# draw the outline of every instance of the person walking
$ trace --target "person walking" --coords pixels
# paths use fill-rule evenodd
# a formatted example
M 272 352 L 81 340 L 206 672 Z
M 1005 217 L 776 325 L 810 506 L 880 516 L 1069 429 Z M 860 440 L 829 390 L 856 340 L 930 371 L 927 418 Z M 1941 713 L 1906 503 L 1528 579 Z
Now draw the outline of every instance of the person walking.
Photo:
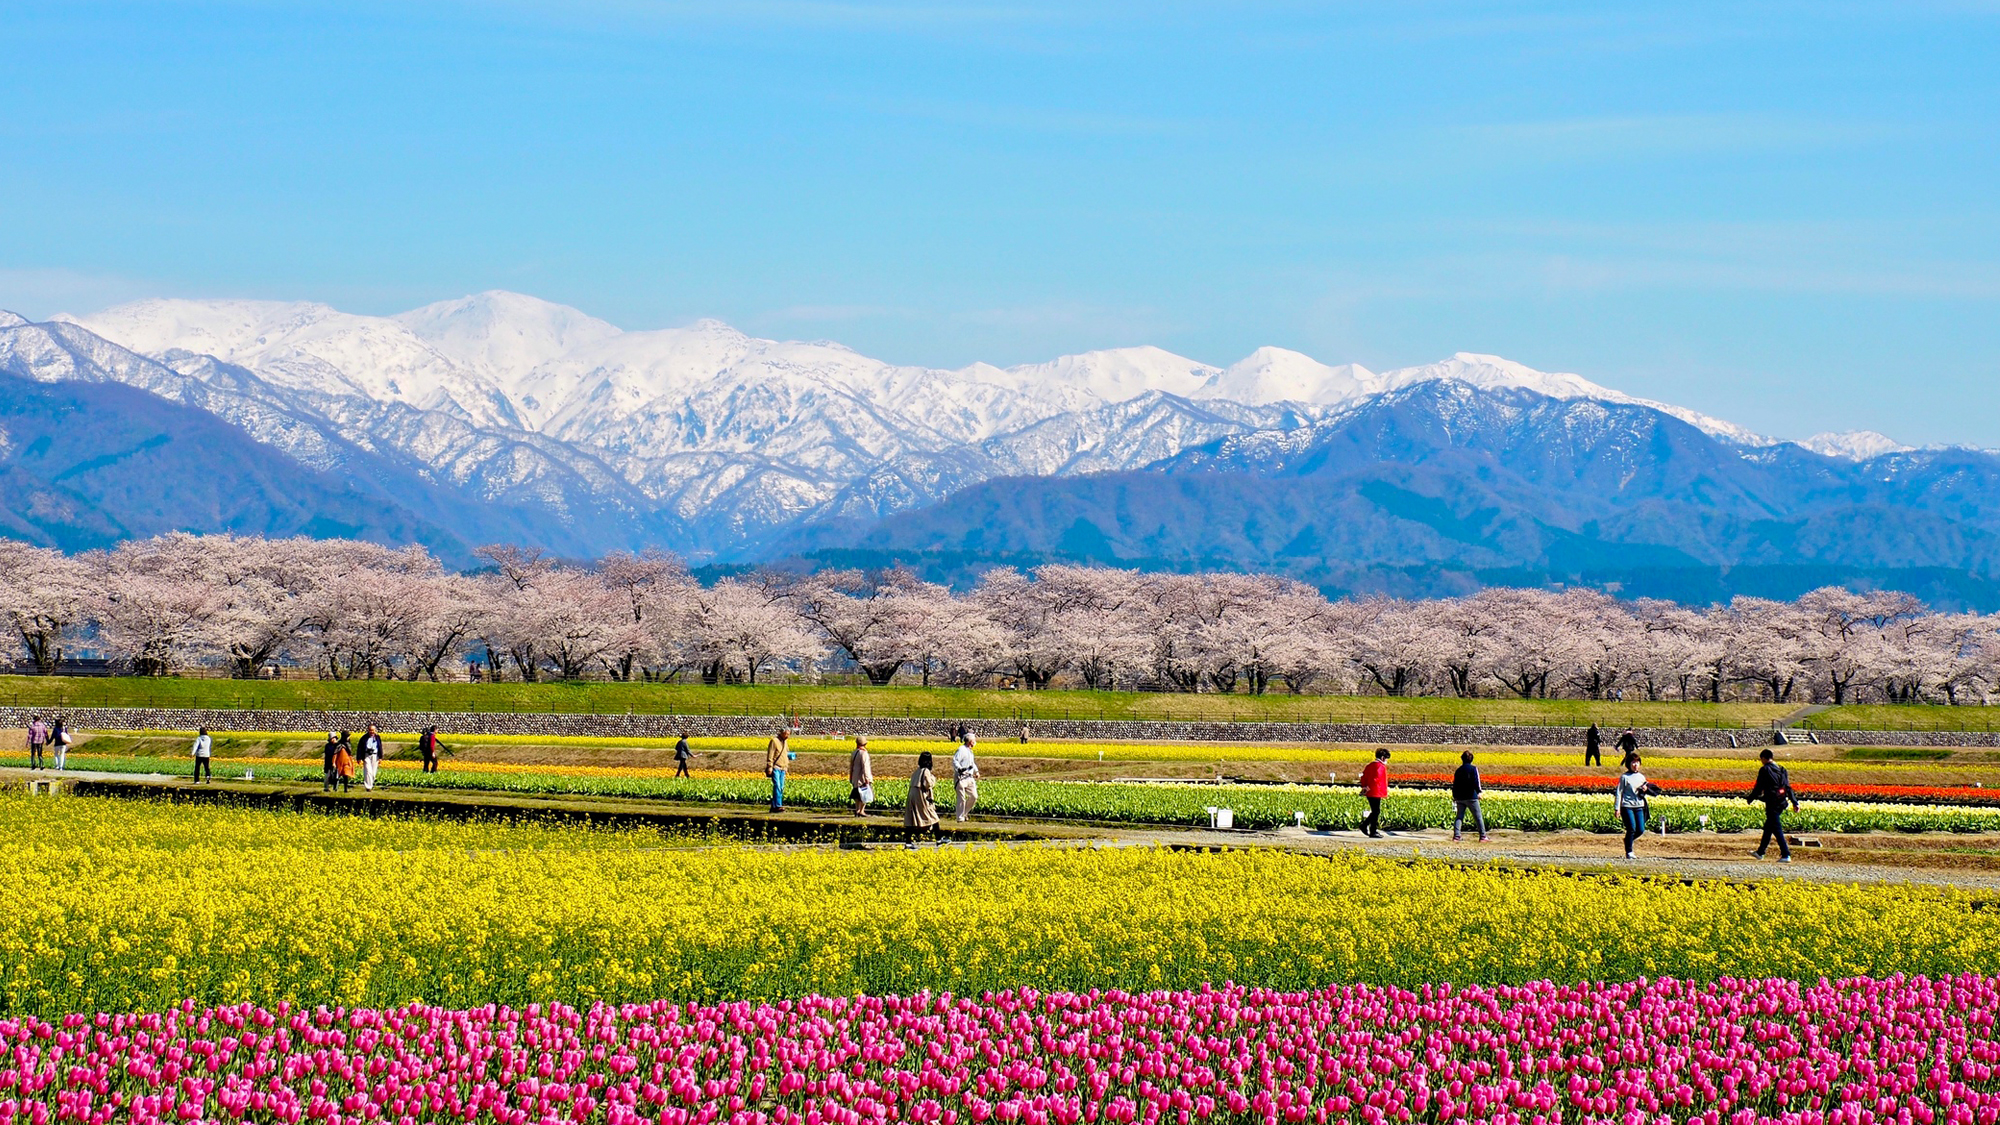
M 771 812 L 783 812 L 785 780 L 788 764 L 792 757 L 788 744 L 789 730 L 781 725 L 768 743 L 766 771 L 772 782 Z
M 1795 812 L 1798 808 L 1798 802 L 1785 767 L 1776 763 L 1772 749 L 1766 748 L 1759 755 L 1762 764 L 1747 800 L 1753 804 L 1762 799 L 1766 814 L 1759 846 L 1754 853 L 1756 858 L 1763 859 L 1770 843 L 1775 837 L 1779 850 L 1779 863 L 1789 863 L 1791 859 L 1782 818 L 1788 804 Z
M 28 769 L 37 770 L 44 768 L 44 749 L 47 743 L 50 731 L 48 726 L 40 716 L 36 716 L 27 727 L 27 742 L 30 760 Z
M 1638 745 L 1635 732 L 1633 728 L 1627 726 L 1616 741 L 1616 747 L 1620 754 L 1621 760 L 1638 754 Z
M 421 773 L 432 774 L 439 771 L 439 744 L 436 726 L 425 727 L 420 736 L 419 747 L 422 759 Z
M 194 761 L 193 783 L 200 784 L 205 775 L 212 783 L 212 767 L 211 763 L 212 741 L 208 728 L 201 726 L 191 748 Z
M 1634 847 L 1636 841 L 1646 830 L 1649 811 L 1649 796 L 1659 794 L 1660 788 L 1648 780 L 1641 771 L 1642 760 L 1638 754 L 1630 753 L 1623 760 L 1623 771 L 1614 790 L 1614 806 L 1623 823 L 1625 856 L 1628 860 L 1635 858 Z
M 1387 748 L 1378 748 L 1375 752 L 1374 759 L 1363 768 L 1360 779 L 1360 790 L 1368 805 L 1368 811 L 1361 823 L 1361 831 L 1370 838 L 1380 838 L 1380 818 L 1381 802 L 1387 795 L 1387 763 L 1392 755 Z
M 909 782 L 905 814 L 906 848 L 916 849 L 918 835 L 927 831 L 936 846 L 942 846 L 938 836 L 939 815 L 934 801 L 935 781 L 933 774 L 933 756 L 928 750 L 919 754 L 917 765 Z
M 348 736 L 346 732 L 342 732 L 337 736 L 334 732 L 328 731 L 324 745 L 322 760 L 323 782 L 323 792 L 331 792 L 335 786 L 337 777 L 336 770 L 336 755 Z
M 53 758 L 53 768 L 59 772 L 66 768 L 67 751 L 74 741 L 74 735 L 63 716 L 57 716 L 48 736 L 48 749 Z
M 355 763 L 351 748 L 351 732 L 342 731 L 335 750 L 334 761 L 334 771 L 338 779 L 340 791 L 344 793 L 349 792 L 355 772 Z
M 689 745 L 689 731 L 681 730 L 674 749 L 674 759 L 676 763 L 675 778 L 684 778 L 691 777 L 689 770 L 689 763 L 692 757 Z
M 867 806 L 873 798 L 873 784 L 872 765 L 867 738 L 863 735 L 855 735 L 854 748 L 850 756 L 849 775 L 854 813 L 860 817 L 868 817 Z
M 367 727 L 359 743 L 359 753 L 361 761 L 364 791 L 372 791 L 376 780 L 383 753 L 383 740 L 375 725 L 371 722 Z
M 1452 788 L 1454 806 L 1453 841 L 1460 840 L 1464 819 L 1469 812 L 1472 816 L 1479 833 L 1479 842 L 1487 842 L 1488 834 L 1481 807 L 1482 782 L 1471 751 L 1461 753 L 1461 764 L 1454 773 Z
M 977 800 L 978 794 L 977 782 L 981 775 L 975 758 L 974 749 L 977 737 L 968 730 L 963 733 L 961 742 L 953 756 L 955 791 L 955 820 L 960 823 L 966 822 Z
M 1596 765 L 1601 766 L 1601 743 L 1602 739 L 1599 727 L 1593 721 L 1588 728 L 1585 735 L 1585 756 L 1584 761 L 1586 766 Z

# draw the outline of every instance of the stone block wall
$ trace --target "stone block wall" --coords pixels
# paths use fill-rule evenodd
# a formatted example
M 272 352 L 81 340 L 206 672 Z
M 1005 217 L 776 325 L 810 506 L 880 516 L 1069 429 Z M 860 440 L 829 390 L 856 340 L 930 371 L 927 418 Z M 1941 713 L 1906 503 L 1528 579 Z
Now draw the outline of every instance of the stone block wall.
M 685 729 L 696 737 L 765 736 L 783 722 L 779 716 L 694 716 L 572 713 L 331 711 L 76 707 L 60 711 L 79 730 L 179 730 L 313 732 L 344 729 L 358 731 L 373 721 L 386 731 L 407 733 L 435 724 L 443 735 L 466 734 L 670 739 Z M 1582 746 L 1583 728 L 1568 726 L 1235 722 L 1050 719 L 1027 724 L 1029 741 L 1095 740 L 1326 743 L 1402 745 Z M 953 721 L 939 718 L 852 718 L 803 716 L 800 720 L 802 734 L 817 736 L 860 733 L 881 737 L 948 740 Z M 2000 732 L 1821 731 L 1822 742 L 1841 745 L 1872 746 L 2000 747 Z M 1650 728 L 1635 732 L 1642 748 L 1714 749 L 1768 744 L 1772 736 L 1766 729 Z M 1014 720 L 968 720 L 968 725 L 983 741 L 1019 743 L 1023 726 Z M 34 715 L 52 716 L 54 709 L 0 707 L 0 728 L 22 728 Z

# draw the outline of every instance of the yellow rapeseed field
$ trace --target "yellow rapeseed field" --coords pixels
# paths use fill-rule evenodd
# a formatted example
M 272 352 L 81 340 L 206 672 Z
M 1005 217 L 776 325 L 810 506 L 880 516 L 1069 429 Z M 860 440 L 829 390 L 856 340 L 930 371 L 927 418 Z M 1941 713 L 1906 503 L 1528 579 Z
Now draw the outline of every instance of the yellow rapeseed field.
M 1663 974 L 1700 978 L 1986 971 L 2000 961 L 2000 917 L 1962 890 L 1795 883 L 1695 883 L 1258 852 L 1195 854 L 1153 849 L 1004 848 L 858 851 L 702 846 L 649 833 L 331 817 L 94 799 L 0 796 L 0 902 L 0 1013 L 156 1008 L 177 1000 L 374 1004 L 737 998 L 998 988 L 1185 987 L 1209 979 L 1298 988 L 1342 981 L 1557 981 Z

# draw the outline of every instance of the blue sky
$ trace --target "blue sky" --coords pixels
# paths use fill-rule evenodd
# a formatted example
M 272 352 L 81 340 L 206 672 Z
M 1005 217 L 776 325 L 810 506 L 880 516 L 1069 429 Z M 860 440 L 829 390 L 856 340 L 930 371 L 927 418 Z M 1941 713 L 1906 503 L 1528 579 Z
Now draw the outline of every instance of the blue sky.
M 1785 437 L 1865 426 L 1911 442 L 2000 443 L 2000 4 L 998 3 L 405 3 L 16 4 L 1 6 L 0 305 L 38 316 L 152 294 L 310 299 L 380 313 L 491 287 L 534 293 L 639 329 L 716 316 L 763 335 L 837 339 L 871 355 L 911 363 L 1022 362 L 1090 348 L 1151 342 L 1217 364 L 1269 343 L 1380 369 L 1482 350 L 1703 409 Z

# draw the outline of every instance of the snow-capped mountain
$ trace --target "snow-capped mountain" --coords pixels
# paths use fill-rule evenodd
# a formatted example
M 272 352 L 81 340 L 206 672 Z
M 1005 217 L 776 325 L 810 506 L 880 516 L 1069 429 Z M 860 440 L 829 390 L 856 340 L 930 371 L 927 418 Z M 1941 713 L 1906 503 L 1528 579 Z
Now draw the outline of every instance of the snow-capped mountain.
M 938 578 L 965 581 L 989 566 L 1044 560 L 1181 570 L 1230 569 L 1287 574 L 1332 591 L 1428 596 L 1492 585 L 1587 585 L 1623 594 L 1707 604 L 1742 594 L 1789 599 L 1822 584 L 1911 591 L 1941 606 L 2000 609 L 2000 456 L 1975 450 L 1941 449 L 1894 453 L 1862 462 L 1822 455 L 1790 442 L 1754 447 L 1737 446 L 1656 408 L 1439 379 L 1400 387 L 1290 430 L 1267 429 L 1223 438 L 1136 471 L 1047 476 L 977 483 L 938 503 L 855 526 L 827 522 L 800 529 L 784 545 L 794 557 L 844 565 L 909 566 Z
M 86 318 L 64 318 L 135 352 L 165 361 L 180 353 L 209 356 L 250 370 L 275 387 L 311 393 L 356 396 L 379 402 L 453 412 L 481 424 L 516 425 L 520 421 L 511 401 L 486 380 L 444 355 L 394 319 L 346 314 L 322 304 L 304 302 L 149 300 L 118 306 Z
M 1858 430 L 1845 432 L 1823 432 L 1801 440 L 1796 444 L 1823 455 L 1855 461 L 1863 461 L 1888 454 L 1912 451 L 1914 447 L 1900 443 L 1878 432 L 1869 430 Z
M 30 379 L 120 381 L 217 415 L 315 470 L 383 474 L 372 458 L 481 504 L 532 506 L 558 520 L 611 522 L 572 541 L 636 542 L 671 529 L 673 547 L 697 558 L 743 556 L 794 528 L 827 518 L 868 519 L 932 503 L 982 480 L 1139 469 L 1233 436 L 1294 431 L 1406 388 L 1435 383 L 1642 407 L 1666 413 L 1739 448 L 1769 446 L 1769 439 L 1691 410 L 1632 397 L 1567 373 L 1545 373 L 1498 357 L 1464 352 L 1438 363 L 1377 373 L 1268 346 L 1223 369 L 1147 346 L 1087 352 L 1037 364 L 939 369 L 885 363 L 835 343 L 758 339 L 713 319 L 664 330 L 625 331 L 574 308 L 496 290 L 377 318 L 307 302 L 147 300 L 41 325 L 0 317 L 0 368 Z

